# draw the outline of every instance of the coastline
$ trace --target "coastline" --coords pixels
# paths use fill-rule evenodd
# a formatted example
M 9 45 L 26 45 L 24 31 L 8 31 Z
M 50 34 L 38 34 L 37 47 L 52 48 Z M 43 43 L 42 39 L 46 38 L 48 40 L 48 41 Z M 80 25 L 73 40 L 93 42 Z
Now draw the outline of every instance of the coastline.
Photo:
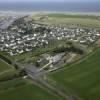
M 64 11 L 60 12 L 62 11 L 13 11 L 7 10 L 9 11 L 5 10 L 4 11 L 2 10 L 1 9 L 0 14 L 13 14 L 18 15 L 16 14 L 21 15 L 27 15 L 40 14 L 44 14 L 57 13 L 61 14 L 60 13 L 62 14 L 65 14 L 76 15 L 74 14 L 79 15 L 91 15 L 100 16 L 100 12 L 78 12 Z

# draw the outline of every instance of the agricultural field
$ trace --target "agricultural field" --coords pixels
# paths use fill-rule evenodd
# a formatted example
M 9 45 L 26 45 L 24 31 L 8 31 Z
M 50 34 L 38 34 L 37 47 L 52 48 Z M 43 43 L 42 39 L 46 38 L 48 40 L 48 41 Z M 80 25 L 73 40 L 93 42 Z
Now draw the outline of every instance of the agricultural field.
M 21 78 L 15 80 L 4 82 L 5 83 L 0 83 L 0 99 L 3 100 L 45 100 L 43 99 L 48 100 L 59 100 L 58 97 L 57 97 L 41 88 L 35 85 L 33 85 L 33 83 L 27 81 Z
M 61 70 L 59 70 L 53 73 L 49 77 L 57 86 L 58 87 L 63 88 L 67 95 L 68 93 L 74 97 L 78 97 L 77 98 L 76 100 L 100 100 L 100 76 L 99 78 L 100 74 L 100 48 L 96 50 L 92 53 L 87 56 L 87 57 L 80 61 L 75 64 L 72 65 L 68 67 Z

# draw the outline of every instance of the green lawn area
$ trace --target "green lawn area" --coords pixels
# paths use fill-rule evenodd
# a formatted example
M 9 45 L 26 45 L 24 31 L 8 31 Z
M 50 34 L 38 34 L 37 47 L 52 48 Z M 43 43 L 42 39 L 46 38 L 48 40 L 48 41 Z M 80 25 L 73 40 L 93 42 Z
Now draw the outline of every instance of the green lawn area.
M 53 74 L 49 77 L 53 80 L 56 81 L 57 86 L 61 87 L 63 89 L 68 93 L 68 92 L 74 96 L 76 96 L 82 98 L 82 100 L 100 100 L 100 49 L 98 49 L 92 54 L 87 57 L 87 58 L 76 64 L 69 67 L 70 68 L 63 69 L 59 71 L 55 72 L 57 73 L 51 73 Z
M 11 68 L 11 66 L 1 60 L 0 61 L 0 72 L 7 70 Z
M 58 97 L 57 97 L 43 89 L 41 89 L 41 88 L 34 85 L 30 82 L 27 81 L 20 78 L 21 79 L 18 79 L 2 83 L 0 83 L 0 100 L 59 100 Z

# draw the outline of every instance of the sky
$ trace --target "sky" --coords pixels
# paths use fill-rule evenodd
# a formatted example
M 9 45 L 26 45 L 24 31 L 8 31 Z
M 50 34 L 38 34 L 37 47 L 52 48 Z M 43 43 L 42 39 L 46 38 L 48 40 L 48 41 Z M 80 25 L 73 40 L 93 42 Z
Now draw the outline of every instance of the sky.
M 61 2 L 85 2 L 83 1 L 88 2 L 95 2 L 100 1 L 100 0 L 0 0 L 0 2 L 8 2 L 12 1 L 13 2 L 18 2 L 16 1 L 20 2 L 23 1 L 30 2 L 28 1 L 32 2 L 30 1 L 40 2 L 44 1 L 49 2 L 56 2 L 54 1 Z

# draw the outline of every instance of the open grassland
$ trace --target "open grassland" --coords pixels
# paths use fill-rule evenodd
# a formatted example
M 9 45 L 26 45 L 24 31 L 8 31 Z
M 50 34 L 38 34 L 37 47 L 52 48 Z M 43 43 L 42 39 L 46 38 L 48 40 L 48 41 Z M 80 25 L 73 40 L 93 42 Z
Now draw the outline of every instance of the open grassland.
M 56 82 L 57 86 L 58 86 L 65 90 L 67 94 L 69 92 L 71 95 L 76 96 L 76 94 L 78 98 L 81 98 L 81 100 L 100 100 L 100 49 L 97 49 L 94 53 L 90 55 L 86 58 L 84 59 L 80 62 L 76 64 L 69 67 L 70 68 L 63 69 L 52 74 L 50 77 L 51 78 Z
M 18 79 L 2 83 L 0 83 L 0 100 L 59 100 L 58 97 L 55 96 L 47 92 L 43 89 L 40 89 L 42 88 L 36 86 L 31 83 L 24 80 L 20 78 L 21 79 Z
M 100 28 L 100 16 L 94 15 L 85 15 L 79 14 L 81 15 L 77 14 L 79 15 L 75 14 L 70 14 L 72 15 L 66 14 L 56 14 L 58 13 L 54 14 L 50 13 L 52 14 L 42 15 L 33 16 L 33 20 L 34 19 L 40 18 L 41 19 L 36 21 L 36 22 L 44 24 L 55 25 L 62 25 L 72 27 L 77 27 L 75 26 L 82 27 L 90 27 L 95 28 L 93 27 Z

